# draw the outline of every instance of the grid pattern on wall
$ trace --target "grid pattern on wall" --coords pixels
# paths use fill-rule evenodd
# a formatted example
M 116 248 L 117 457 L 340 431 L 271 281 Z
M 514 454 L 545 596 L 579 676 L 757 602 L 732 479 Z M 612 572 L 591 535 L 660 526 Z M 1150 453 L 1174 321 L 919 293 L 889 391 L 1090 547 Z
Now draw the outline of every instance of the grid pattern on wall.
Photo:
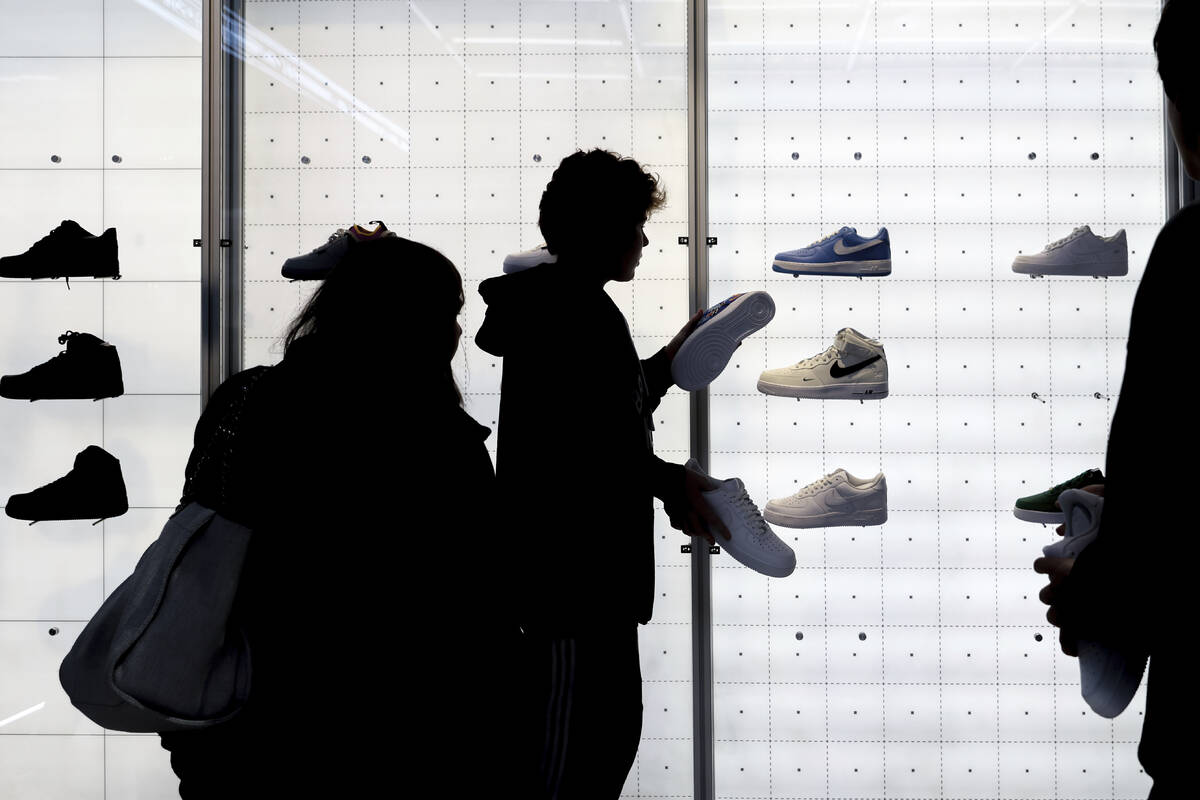
M 56 338 L 67 330 L 92 333 L 118 348 L 125 394 L 105 400 L 0 401 L 0 490 L 5 498 L 47 484 L 71 471 L 76 453 L 96 444 L 119 459 L 131 509 L 94 526 L 92 520 L 28 523 L 0 516 L 0 796 L 8 798 L 168 797 L 178 785 L 156 735 L 105 732 L 72 707 L 58 682 L 58 665 L 101 602 L 129 574 L 178 501 L 200 403 L 200 283 L 198 237 L 201 199 L 201 103 L 200 4 L 146 0 L 64 0 L 48 4 L 2 1 L 0 9 L 0 182 L 5 200 L 0 227 L 0 255 L 20 254 L 67 218 L 95 234 L 116 227 L 121 280 L 96 279 L 0 281 L 0 373 L 18 375 L 63 350 Z
M 470 414 L 495 431 L 503 361 L 474 347 L 473 338 L 486 309 L 476 289 L 482 280 L 500 274 L 503 257 L 542 243 L 536 223 L 540 196 L 559 160 L 579 148 L 601 147 L 635 157 L 663 179 L 670 203 L 645 228 L 650 241 L 633 284 L 609 285 L 644 358 L 668 342 L 687 318 L 687 249 L 677 239 L 687 233 L 687 7 L 685 2 L 522 2 L 487 0 L 412 2 L 380 0 L 249 0 L 246 5 L 244 362 L 247 366 L 281 359 L 280 336 L 314 286 L 280 278 L 283 259 L 312 250 L 339 228 L 380 219 L 400 235 L 437 247 L 461 270 L 467 303 L 460 321 L 464 331 L 454 368 Z M 657 515 L 658 570 L 654 621 L 640 631 L 645 706 L 666 710 L 646 720 L 639 757 L 626 786 L 627 797 L 692 794 L 690 565 L 660 509 Z M 686 461 L 690 431 L 687 394 L 672 389 L 656 413 L 655 451 L 669 461 Z M 564 459 L 584 464 L 587 456 L 564 450 Z M 398 313 L 420 297 L 397 298 Z M 487 441 L 494 458 L 495 433 Z
M 712 299 L 755 288 L 771 291 L 778 311 L 771 325 L 745 342 L 711 390 L 712 473 L 741 476 L 760 508 L 841 467 L 862 478 L 885 472 L 890 516 L 884 526 L 777 531 L 797 552 L 798 570 L 784 581 L 759 577 L 721 556 L 712 568 L 717 796 L 725 798 L 1004 797 L 1145 797 L 1149 783 L 1135 760 L 1145 696 L 1112 723 L 1093 715 L 1079 696 L 1077 662 L 1062 655 L 1036 595 L 1045 580 L 1030 569 L 1054 530 L 1014 519 L 1011 503 L 1103 462 L 1108 426 L 1120 386 L 1132 297 L 1164 214 L 1161 91 L 1151 47 L 1158 2 L 875 2 L 871 0 L 711 3 L 709 21 L 709 183 Z M 794 400 L 757 393 L 757 373 L 819 354 L 846 325 L 883 342 L 890 370 L 890 395 L 881 401 Z M 845 224 L 869 237 L 886 225 L 892 240 L 893 273 L 880 279 L 793 277 L 771 271 L 773 256 L 823 238 Z M 1029 278 L 1010 271 L 1014 255 L 1033 252 L 1087 223 L 1101 236 L 1127 230 L 1131 272 L 1123 278 Z

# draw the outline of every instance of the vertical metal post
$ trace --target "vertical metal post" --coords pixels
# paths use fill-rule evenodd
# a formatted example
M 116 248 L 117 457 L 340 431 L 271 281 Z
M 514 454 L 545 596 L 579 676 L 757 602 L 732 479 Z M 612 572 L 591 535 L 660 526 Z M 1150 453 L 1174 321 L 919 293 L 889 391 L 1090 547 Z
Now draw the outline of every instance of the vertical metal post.
M 201 254 L 201 393 L 204 404 L 224 379 L 241 369 L 242 335 L 242 160 L 243 76 L 242 63 L 244 23 L 242 0 L 203 3 L 202 60 L 202 163 Z
M 689 276 L 690 310 L 708 307 L 708 288 L 707 94 L 707 0 L 689 0 L 688 86 L 689 242 Z M 699 539 L 692 551 L 693 722 L 694 796 L 698 800 L 712 800 L 715 787 L 710 555 Z M 709 397 L 707 388 L 691 393 L 691 455 L 707 470 L 709 466 Z

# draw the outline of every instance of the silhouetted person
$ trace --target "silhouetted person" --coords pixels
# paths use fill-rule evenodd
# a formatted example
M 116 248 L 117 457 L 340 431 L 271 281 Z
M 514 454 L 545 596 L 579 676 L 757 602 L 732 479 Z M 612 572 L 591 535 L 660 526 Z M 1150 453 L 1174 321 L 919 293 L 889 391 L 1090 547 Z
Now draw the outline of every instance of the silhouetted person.
M 1138 758 L 1154 782 L 1151 798 L 1195 797 L 1197 778 L 1193 763 L 1198 704 L 1190 660 L 1197 602 L 1193 585 L 1197 571 L 1197 517 L 1192 500 L 1197 424 L 1186 382 L 1193 372 L 1192 343 L 1200 274 L 1200 250 L 1195 246 L 1200 228 L 1200 206 L 1190 205 L 1175 215 L 1157 237 L 1133 304 L 1124 377 L 1111 426 L 1103 487 L 1088 487 L 1105 497 L 1098 537 L 1075 559 L 1040 558 L 1034 568 L 1050 575 L 1051 584 L 1041 591 L 1041 599 L 1051 605 L 1047 619 L 1060 627 L 1063 652 L 1076 656 L 1078 640 L 1094 641 L 1134 653 L 1149 654 L 1146 709 Z M 1200 5 L 1191 0 L 1173 0 L 1165 7 L 1155 39 L 1172 131 L 1189 175 L 1200 176 L 1200 83 L 1197 79 L 1196 40 L 1200 33 Z
M 287 333 L 285 357 L 276 367 L 256 367 L 232 376 L 216 390 L 197 425 L 181 503 L 195 500 L 254 530 L 235 608 L 246 627 L 252 658 L 252 696 L 242 712 L 227 723 L 204 730 L 161 734 L 184 798 L 368 797 L 511 797 L 508 695 L 517 629 L 506 609 L 502 548 L 488 522 L 494 502 L 492 465 L 484 443 L 489 431 L 465 413 L 449 366 L 461 333 L 456 319 L 464 300 L 456 267 L 434 249 L 398 237 L 356 244 L 306 304 Z M 238 424 L 222 424 L 226 411 L 245 399 Z
M 641 361 L 623 315 L 603 288 L 608 281 L 632 281 L 645 244 L 644 223 L 666 200 L 656 180 L 635 161 L 601 150 L 575 153 L 561 161 L 541 199 L 539 224 L 547 246 L 558 261 L 484 281 L 479 289 L 489 308 L 475 341 L 483 350 L 504 357 L 497 451 L 497 476 L 505 546 L 515 549 L 518 561 L 512 583 L 519 593 L 519 618 L 526 637 L 526 754 L 541 776 L 540 796 L 556 798 L 618 798 L 639 745 L 642 711 L 637 627 L 651 619 L 654 594 L 654 496 L 663 499 L 675 527 L 708 538 L 724 529 L 698 493 L 712 485 L 708 478 L 654 456 L 652 414 L 672 382 L 669 363 L 700 314 L 691 319 L 669 345 Z

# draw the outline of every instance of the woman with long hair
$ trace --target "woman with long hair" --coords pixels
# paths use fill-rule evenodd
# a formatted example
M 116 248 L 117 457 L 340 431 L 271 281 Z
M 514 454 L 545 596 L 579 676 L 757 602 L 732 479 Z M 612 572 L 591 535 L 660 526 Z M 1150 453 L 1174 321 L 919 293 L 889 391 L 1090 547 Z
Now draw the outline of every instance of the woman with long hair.
M 398 237 L 356 243 L 304 306 L 287 332 L 282 363 L 236 373 L 216 390 L 198 423 L 180 505 L 194 500 L 253 530 L 234 610 L 249 639 L 253 673 L 250 700 L 232 721 L 203 730 L 161 734 L 184 798 L 355 796 L 355 788 L 437 789 L 455 796 L 506 788 L 502 701 L 519 632 L 510 622 L 500 581 L 505 572 L 479 530 L 492 501 L 494 471 L 484 443 L 490 431 L 466 414 L 450 365 L 461 335 L 462 281 L 452 262 L 430 247 Z M 475 745 L 468 751 L 455 739 L 465 736 Z

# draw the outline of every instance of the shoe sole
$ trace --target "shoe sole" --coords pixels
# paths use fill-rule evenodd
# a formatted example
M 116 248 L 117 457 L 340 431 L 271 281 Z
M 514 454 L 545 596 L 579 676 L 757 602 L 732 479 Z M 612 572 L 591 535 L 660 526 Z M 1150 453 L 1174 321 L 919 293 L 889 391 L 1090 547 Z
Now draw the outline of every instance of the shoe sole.
M 847 384 L 835 384 L 809 388 L 770 383 L 759 380 L 757 384 L 758 391 L 768 395 L 786 397 L 814 399 L 882 399 L 888 396 L 888 382 L 882 382 Z
M 1102 277 L 1120 277 L 1128 274 L 1128 263 L 1114 265 L 1112 262 L 1077 262 L 1066 265 L 1042 265 L 1013 262 L 1012 269 L 1013 273 L 1044 276 Z
M 715 541 L 731 556 L 741 564 L 759 573 L 770 577 L 783 578 L 790 576 L 795 570 L 796 562 L 794 552 L 790 564 L 786 565 L 765 561 L 752 553 L 741 550 L 740 545 L 734 545 L 732 540 L 724 540 L 718 536 Z
M 873 526 L 885 524 L 887 518 L 887 508 L 850 512 L 831 512 L 819 515 L 798 516 L 785 513 L 772 508 L 768 505 L 763 512 L 764 519 L 773 524 L 791 528 L 813 528 L 855 526 Z
M 1095 642 L 1079 641 L 1078 647 L 1081 687 L 1081 694 L 1093 711 L 1102 717 L 1110 719 L 1119 715 L 1130 703 L 1140 686 L 1143 677 L 1147 659 L 1141 656 L 1128 658 L 1122 653 Z
M 891 259 L 879 260 L 814 263 L 795 262 L 777 259 L 773 262 L 773 271 L 786 274 L 798 275 L 855 276 L 883 276 L 891 274 Z
M 516 258 L 506 257 L 503 263 L 502 269 L 504 274 L 510 274 L 548 263 L 557 263 L 557 256 L 548 253 L 537 257 Z
M 769 294 L 763 291 L 751 291 L 738 298 L 716 316 L 693 333 L 684 341 L 672 362 L 671 369 L 674 382 L 681 388 L 691 392 L 706 387 L 721 374 L 740 342 L 769 323 L 775 315 L 775 304 Z
M 1013 513 L 1016 518 L 1023 521 L 1047 524 L 1053 524 L 1058 525 L 1064 523 L 1065 517 L 1062 511 L 1048 512 L 1031 510 L 1014 507 Z

